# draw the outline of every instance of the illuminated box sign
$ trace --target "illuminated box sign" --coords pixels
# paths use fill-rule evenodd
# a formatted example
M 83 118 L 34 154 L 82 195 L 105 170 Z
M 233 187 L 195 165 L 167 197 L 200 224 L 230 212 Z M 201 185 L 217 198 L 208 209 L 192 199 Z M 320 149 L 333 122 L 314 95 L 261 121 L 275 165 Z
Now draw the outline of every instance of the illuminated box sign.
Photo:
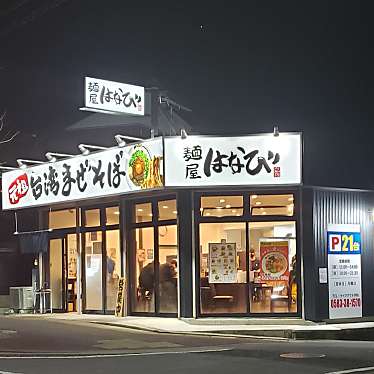
M 85 109 L 89 109 L 93 110 L 132 114 L 137 115 L 144 115 L 144 106 L 145 100 L 144 91 L 144 87 L 122 83 L 110 81 L 95 78 L 85 77 Z
M 189 136 L 184 139 L 177 137 L 165 138 L 165 185 L 170 186 L 205 186 L 228 185 L 268 185 L 301 184 L 301 135 L 295 134 L 281 134 L 275 137 L 271 134 L 235 137 L 203 136 Z
M 361 254 L 361 236 L 359 232 L 343 232 L 345 233 L 337 232 L 328 232 L 328 254 Z
M 360 225 L 334 224 L 330 224 L 327 231 L 328 261 L 328 276 L 329 298 L 329 319 L 362 317 L 362 302 L 361 279 L 361 242 Z
M 55 162 L 48 162 L 44 164 L 24 169 L 20 169 L 2 174 L 2 199 L 3 209 L 12 209 L 50 204 L 125 193 L 138 190 L 158 188 L 163 186 L 163 154 L 162 137 L 140 143 L 121 147 L 116 147 L 103 151 L 90 154 L 86 156 L 81 155 Z

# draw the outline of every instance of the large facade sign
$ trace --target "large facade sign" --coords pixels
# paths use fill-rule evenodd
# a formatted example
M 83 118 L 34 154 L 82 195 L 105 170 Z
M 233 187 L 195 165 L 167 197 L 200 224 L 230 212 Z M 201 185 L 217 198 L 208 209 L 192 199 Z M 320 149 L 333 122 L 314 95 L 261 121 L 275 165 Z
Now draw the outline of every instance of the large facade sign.
M 174 137 L 165 139 L 165 186 L 204 186 L 227 185 L 268 185 L 301 184 L 301 134 L 282 134 L 275 136 L 267 134 L 250 136 L 234 137 L 202 136 L 189 136 L 184 139 Z
M 36 166 L 4 173 L 2 177 L 2 197 L 3 209 L 12 209 L 58 203 L 65 201 L 80 200 L 129 192 L 139 190 L 163 187 L 163 149 L 161 137 L 141 143 L 113 148 L 85 156 L 81 155 L 55 162 L 51 162 Z
M 328 251 L 328 276 L 329 298 L 329 319 L 362 317 L 361 271 L 361 244 L 360 225 L 334 224 L 328 225 L 327 239 Z
M 85 108 L 93 110 L 123 113 L 139 115 L 144 115 L 144 106 L 145 100 L 144 91 L 144 87 L 110 81 L 87 77 L 85 77 Z

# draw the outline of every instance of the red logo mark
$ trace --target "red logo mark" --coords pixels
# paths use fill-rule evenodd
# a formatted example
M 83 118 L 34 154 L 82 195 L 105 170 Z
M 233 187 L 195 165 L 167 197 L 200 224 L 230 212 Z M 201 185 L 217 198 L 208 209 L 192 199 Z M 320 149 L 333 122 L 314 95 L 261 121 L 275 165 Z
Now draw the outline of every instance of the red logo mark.
M 28 190 L 29 190 L 29 186 L 27 174 L 26 173 L 22 175 L 21 175 L 14 180 L 11 184 L 8 189 L 9 200 L 12 205 L 17 204 L 22 197 L 26 195 Z
M 281 176 L 281 172 L 280 167 L 274 167 L 274 177 L 279 177 Z

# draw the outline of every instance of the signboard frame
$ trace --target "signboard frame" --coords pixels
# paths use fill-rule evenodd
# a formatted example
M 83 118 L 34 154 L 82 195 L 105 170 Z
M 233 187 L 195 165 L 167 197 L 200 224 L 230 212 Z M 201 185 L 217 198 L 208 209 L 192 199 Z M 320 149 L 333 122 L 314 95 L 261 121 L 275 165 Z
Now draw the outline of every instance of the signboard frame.
M 86 76 L 84 80 L 84 97 L 85 107 L 80 109 L 83 110 L 92 111 L 101 113 L 116 114 L 125 114 L 139 116 L 144 116 L 145 112 L 145 88 L 141 86 L 90 77 Z
M 329 319 L 350 318 L 358 318 L 362 317 L 362 283 L 361 260 L 361 232 L 359 224 L 328 224 L 327 231 L 328 274 L 328 289 Z
M 165 187 L 185 187 L 204 186 L 261 185 L 267 186 L 290 185 L 302 185 L 303 148 L 302 133 L 298 132 L 291 133 L 280 133 L 278 137 L 270 133 L 254 134 L 238 136 L 202 135 L 193 135 L 183 138 L 175 136 L 164 138 L 164 149 L 166 162 L 165 168 Z M 221 171 L 215 173 L 210 162 L 210 176 L 206 174 L 205 165 L 209 156 L 214 162 L 214 158 L 223 154 L 225 158 L 223 163 L 229 164 L 229 157 L 238 156 L 235 160 L 235 165 L 244 164 L 240 168 L 240 173 L 237 173 L 239 166 L 229 167 L 224 165 Z M 263 159 L 268 165 L 261 165 L 260 172 L 255 175 L 249 173 L 255 173 L 257 159 Z M 193 171 L 194 178 L 187 178 L 187 174 Z M 248 155 L 257 150 L 258 152 L 250 159 Z M 190 165 L 197 166 L 195 170 L 187 169 Z M 200 144 L 201 157 L 196 153 Z M 212 149 L 212 155 L 208 151 L 203 147 Z M 249 171 L 245 172 L 246 169 L 250 161 Z

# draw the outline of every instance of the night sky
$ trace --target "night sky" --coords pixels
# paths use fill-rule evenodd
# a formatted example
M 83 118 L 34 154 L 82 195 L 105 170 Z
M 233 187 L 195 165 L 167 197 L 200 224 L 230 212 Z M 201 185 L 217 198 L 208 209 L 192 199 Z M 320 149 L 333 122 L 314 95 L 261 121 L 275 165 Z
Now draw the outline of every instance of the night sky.
M 83 104 L 83 76 L 88 76 L 168 89 L 170 97 L 194 110 L 190 120 L 194 130 L 201 133 L 244 134 L 272 131 L 274 124 L 282 131 L 303 131 L 305 147 L 304 182 L 308 184 L 343 187 L 374 188 L 374 177 L 372 168 L 374 143 L 373 70 L 374 65 L 372 8 L 369 1 L 244 1 L 154 2 L 73 0 L 0 0 L 0 107 L 7 110 L 8 128 L 22 131 L 16 142 L 0 147 L 0 159 L 15 164 L 15 157 L 41 158 L 46 151 L 55 150 L 53 136 L 84 116 L 77 108 Z M 66 138 L 66 151 L 76 144 L 70 133 Z

